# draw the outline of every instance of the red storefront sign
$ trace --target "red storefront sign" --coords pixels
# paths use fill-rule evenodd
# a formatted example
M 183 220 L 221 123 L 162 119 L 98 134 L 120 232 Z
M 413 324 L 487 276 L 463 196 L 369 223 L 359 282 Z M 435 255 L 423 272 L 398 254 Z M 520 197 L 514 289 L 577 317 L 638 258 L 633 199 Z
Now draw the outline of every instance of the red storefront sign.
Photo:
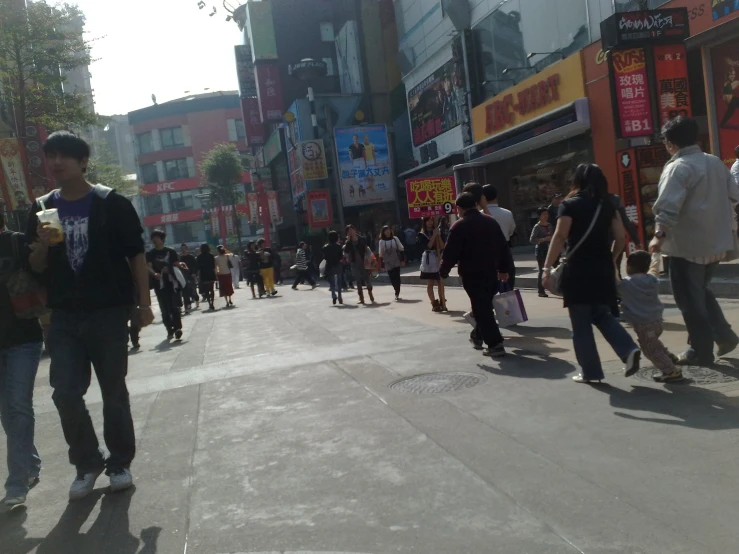
M 408 205 L 409 218 L 416 219 L 431 216 L 437 216 L 448 215 L 456 211 L 455 200 L 456 195 L 455 180 L 453 176 L 446 177 L 409 179 L 405 181 Z
M 307 192 L 309 223 L 310 227 L 314 228 L 331 226 L 332 220 L 332 210 L 329 191 L 325 189 L 313 190 Z
M 200 220 L 203 218 L 203 212 L 201 208 L 172 213 L 148 216 L 144 218 L 144 225 L 147 227 L 155 227 L 169 223 L 175 223 L 188 222 Z
M 655 45 L 653 50 L 656 76 L 661 125 L 679 115 L 688 117 L 692 116 L 691 101 L 688 82 L 688 72 L 686 48 L 684 44 L 668 44 L 666 45 Z
M 633 48 L 625 50 L 612 50 L 610 58 L 620 125 L 620 137 L 625 138 L 653 135 L 652 113 L 647 81 L 646 59 L 644 48 Z
M 262 122 L 271 121 L 282 121 L 283 115 L 283 99 L 281 83 L 278 65 L 269 64 L 255 66 L 255 72 L 257 83 L 259 108 Z
M 248 217 L 249 223 L 252 225 L 257 225 L 259 222 L 259 199 L 257 193 L 247 193 Z
M 641 239 L 644 243 L 643 224 L 641 215 L 642 213 L 638 183 L 638 173 L 637 162 L 634 148 L 617 152 L 617 162 L 619 182 L 619 192 L 625 207 L 626 213 L 630 221 L 637 226 L 638 234 Z M 627 249 L 630 254 L 640 246 L 630 241 Z
M 709 90 L 712 89 L 715 100 L 717 127 L 719 142 L 717 152 L 726 165 L 730 165 L 737 159 L 734 150 L 739 143 L 739 77 L 739 58 L 737 54 L 739 47 L 739 39 L 734 39 L 711 49 L 711 55 L 713 71 L 713 82 L 709 84 Z
M 242 115 L 245 125 L 246 144 L 249 146 L 254 145 L 260 145 L 264 144 L 265 138 L 264 128 L 261 119 L 259 107 L 259 100 L 255 97 L 243 98 L 241 102 L 242 106 Z
M 200 187 L 198 180 L 195 178 L 187 178 L 174 181 L 148 184 L 149 185 L 142 185 L 139 190 L 141 195 L 145 196 L 147 195 L 196 189 Z

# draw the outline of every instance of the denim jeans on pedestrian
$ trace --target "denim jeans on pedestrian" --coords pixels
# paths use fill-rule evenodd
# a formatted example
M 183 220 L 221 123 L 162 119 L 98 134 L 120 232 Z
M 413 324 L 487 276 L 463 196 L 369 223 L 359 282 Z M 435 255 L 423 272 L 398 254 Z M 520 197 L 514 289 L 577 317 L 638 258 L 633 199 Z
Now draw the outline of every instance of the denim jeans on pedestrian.
M 700 364 L 710 365 L 714 359 L 714 343 L 731 342 L 736 340 L 737 336 L 726 319 L 714 295 L 708 287 L 718 263 L 705 265 L 694 263 L 682 258 L 671 257 L 669 274 L 675 301 L 683 316 L 687 328 L 690 346 L 687 355 Z
M 603 379 L 604 375 L 596 345 L 592 326 L 596 326 L 607 341 L 622 361 L 626 361 L 628 355 L 638 347 L 630 335 L 612 315 L 610 306 L 603 304 L 577 304 L 568 306 L 571 321 L 573 342 L 576 356 L 583 378 L 590 380 L 598 380 Z
M 340 265 L 331 267 L 327 267 L 325 271 L 326 277 L 328 281 L 332 297 L 334 300 L 342 297 L 342 287 L 343 267 Z
M 116 307 L 87 312 L 68 312 L 59 310 L 53 311 L 48 340 L 51 362 L 50 382 L 54 390 L 52 397 L 60 415 L 63 432 L 69 448 L 69 461 L 82 473 L 92 472 L 107 467 L 108 473 L 129 467 L 135 455 L 135 437 L 126 382 L 128 356 L 127 349 L 127 320 L 130 307 Z M 110 455 L 106 464 L 84 399 L 91 382 L 91 368 L 94 368 L 102 394 L 104 423 L 104 439 Z
M 31 342 L 0 351 L 0 417 L 7 441 L 7 462 L 9 475 L 6 481 L 5 486 L 8 496 L 24 496 L 28 493 L 29 482 L 40 475 L 41 461 L 34 443 L 34 433 L 35 421 L 33 405 L 33 394 L 35 379 L 43 346 L 42 342 Z

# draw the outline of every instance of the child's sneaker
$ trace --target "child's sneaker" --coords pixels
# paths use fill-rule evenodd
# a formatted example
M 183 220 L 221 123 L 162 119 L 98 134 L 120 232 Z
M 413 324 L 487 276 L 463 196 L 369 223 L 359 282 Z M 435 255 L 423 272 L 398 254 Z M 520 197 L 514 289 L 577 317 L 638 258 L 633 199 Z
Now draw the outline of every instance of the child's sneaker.
M 660 383 L 675 381 L 683 379 L 682 370 L 676 369 L 669 373 L 664 373 L 653 376 L 653 380 L 657 382 L 662 382 Z

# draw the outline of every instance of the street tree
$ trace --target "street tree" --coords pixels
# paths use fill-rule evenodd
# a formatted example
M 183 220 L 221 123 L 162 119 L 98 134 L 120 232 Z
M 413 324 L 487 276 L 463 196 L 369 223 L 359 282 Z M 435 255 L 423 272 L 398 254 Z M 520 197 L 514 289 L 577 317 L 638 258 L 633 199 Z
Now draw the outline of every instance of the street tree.
M 93 145 L 93 153 L 90 158 L 87 169 L 86 175 L 86 179 L 93 184 L 101 184 L 113 188 L 119 193 L 125 196 L 131 196 L 137 193 L 141 184 L 136 179 L 132 179 L 124 173 L 124 169 L 119 163 L 106 143 L 96 142 Z
M 64 75 L 73 69 L 90 64 L 90 42 L 84 38 L 81 30 L 84 16 L 77 6 L 68 4 L 49 5 L 45 1 L 27 2 L 15 0 L 0 0 L 0 79 L 5 99 L 12 105 L 19 137 L 25 136 L 26 124 L 30 123 L 43 125 L 50 131 L 68 129 L 79 131 L 96 123 L 97 119 L 84 94 L 69 89 Z
M 229 142 L 217 145 L 205 155 L 200 164 L 200 170 L 211 193 L 216 200 L 219 206 L 227 205 L 231 206 L 237 234 L 239 252 L 243 252 L 240 219 L 236 206 L 239 196 L 237 188 L 242 183 L 242 158 L 235 146 Z

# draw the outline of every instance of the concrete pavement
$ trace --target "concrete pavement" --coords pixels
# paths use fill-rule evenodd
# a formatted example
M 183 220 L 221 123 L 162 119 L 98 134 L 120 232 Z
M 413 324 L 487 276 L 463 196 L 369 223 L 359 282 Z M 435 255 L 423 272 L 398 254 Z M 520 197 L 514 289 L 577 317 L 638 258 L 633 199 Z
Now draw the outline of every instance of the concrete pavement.
M 509 357 L 495 362 L 470 348 L 462 315 L 469 303 L 461 290 L 449 290 L 449 314 L 432 314 L 423 287 L 403 287 L 403 302 L 393 303 L 389 286 L 376 287 L 377 306 L 356 307 L 356 296 L 347 292 L 345 307 L 332 307 L 326 289 L 293 291 L 284 286 L 278 299 L 252 301 L 244 288 L 236 292 L 237 309 L 186 316 L 184 342 L 167 344 L 161 324 L 144 331 L 141 352 L 131 355 L 129 381 L 138 439 L 138 455 L 133 467 L 136 490 L 108 495 L 104 476 L 94 495 L 78 503 L 66 503 L 66 492 L 73 476 L 48 386 L 48 359 L 43 362 L 36 387 L 37 443 L 45 464 L 41 484 L 30 494 L 27 508 L 0 516 L 0 554 L 97 554 L 222 554 L 276 552 L 379 554 L 384 553 L 726 553 L 738 550 L 739 486 L 737 482 L 739 359 L 724 360 L 715 372 L 692 371 L 693 381 L 663 387 L 648 380 L 649 370 L 630 380 L 620 376 L 621 364 L 607 346 L 600 344 L 609 383 L 598 388 L 574 384 L 569 377 L 576 373 L 566 314 L 557 299 L 540 299 L 528 291 L 523 293 L 531 322 L 505 331 Z M 684 325 L 667 297 L 666 343 L 677 351 L 685 342 Z M 87 398 L 102 439 L 100 395 L 94 384 Z M 730 322 L 739 326 L 739 301 L 722 302 Z

